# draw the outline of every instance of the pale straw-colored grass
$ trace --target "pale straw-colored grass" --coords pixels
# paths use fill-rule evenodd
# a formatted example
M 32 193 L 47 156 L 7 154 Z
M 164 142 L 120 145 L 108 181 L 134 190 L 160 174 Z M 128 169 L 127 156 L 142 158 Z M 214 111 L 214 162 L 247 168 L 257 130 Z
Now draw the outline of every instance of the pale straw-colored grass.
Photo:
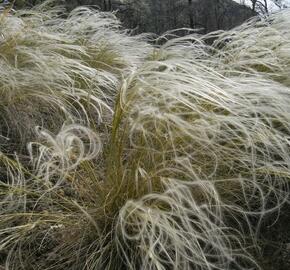
M 258 248 L 257 239 L 264 216 L 277 213 L 288 198 L 289 167 L 290 99 L 286 73 L 290 65 L 282 54 L 290 43 L 287 39 L 276 39 L 269 33 L 275 29 L 276 37 L 284 35 L 289 21 L 286 12 L 279 17 L 275 15 L 270 22 L 252 22 L 226 33 L 214 33 L 220 37 L 212 47 L 203 42 L 206 37 L 189 36 L 170 40 L 159 46 L 148 45 L 141 37 L 131 37 L 122 30 L 112 14 L 103 13 L 80 7 L 64 19 L 59 8 L 47 10 L 47 4 L 30 11 L 20 11 L 18 17 L 6 17 L 0 23 L 6 24 L 1 33 L 4 38 L 0 43 L 3 49 L 0 57 L 1 87 L 1 111 L 5 130 L 15 128 L 25 114 L 30 114 L 31 122 L 19 129 L 20 136 L 28 127 L 34 135 L 24 137 L 14 154 L 6 144 L 0 158 L 1 171 L 0 188 L 1 203 L 0 240 L 1 263 L 7 269 L 133 269 L 163 270 L 168 269 L 205 269 L 209 270 L 260 269 L 252 253 Z M 261 53 L 268 45 L 273 44 L 269 55 Z M 2 132 L 0 140 L 9 140 L 9 132 Z M 259 47 L 247 47 L 255 37 Z M 255 67 L 256 62 L 270 69 Z M 277 63 L 270 60 L 276 54 Z M 27 151 L 19 151 L 27 145 Z

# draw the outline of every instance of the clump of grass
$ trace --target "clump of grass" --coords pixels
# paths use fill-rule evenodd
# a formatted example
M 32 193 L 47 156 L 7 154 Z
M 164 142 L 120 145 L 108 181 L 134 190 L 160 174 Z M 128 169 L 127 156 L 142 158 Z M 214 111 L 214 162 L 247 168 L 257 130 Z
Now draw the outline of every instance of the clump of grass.
M 227 73 L 238 72 L 242 72 L 246 76 L 250 74 L 257 73 L 272 79 L 289 87 L 289 42 L 289 29 L 285 26 L 289 21 L 289 10 L 285 10 L 284 12 L 280 12 L 271 16 L 271 18 L 255 18 L 240 26 L 232 30 L 219 35 L 214 45 L 216 47 L 224 47 L 218 53 L 220 60 L 217 64 L 219 65 L 220 69 Z
M 0 51 L 0 70 L 1 102 L 0 106 L 2 134 L 11 139 L 10 150 L 15 144 L 15 150 L 19 151 L 17 144 L 25 146 L 26 142 L 35 139 L 34 126 L 42 126 L 56 132 L 61 128 L 63 122 L 80 123 L 87 125 L 104 122 L 102 118 L 112 116 L 111 104 L 116 94 L 118 80 L 122 75 L 121 70 L 129 69 L 138 62 L 142 54 L 146 54 L 146 43 L 138 41 L 138 37 L 132 39 L 119 30 L 120 26 L 114 15 L 106 13 L 96 13 L 87 8 L 79 8 L 72 12 L 68 17 L 64 19 L 64 10 L 58 7 L 47 10 L 47 6 L 55 1 L 50 1 L 30 11 L 18 11 L 15 16 L 1 16 Z M 134 49 L 134 55 L 131 44 L 139 43 L 143 50 Z M 9 127 L 6 127 L 5 121 L 9 121 Z M 28 121 L 28 125 L 22 124 Z
M 50 2 L 31 11 L 20 11 L 18 17 L 6 17 L 3 23 L 10 21 L 17 27 L 8 34 L 6 26 L 2 30 L 5 39 L 0 44 L 3 48 L 1 73 L 5 75 L 0 88 L 3 117 L 6 127 L 0 138 L 9 141 L 9 129 L 19 128 L 18 136 L 14 140 L 17 153 L 12 153 L 9 142 L 1 143 L 0 164 L 3 172 L 0 180 L 1 212 L 0 229 L 0 261 L 6 269 L 158 269 L 260 269 L 250 252 L 257 247 L 256 239 L 263 217 L 279 210 L 288 198 L 287 184 L 290 176 L 289 159 L 289 133 L 290 129 L 289 90 L 287 83 L 280 83 L 272 72 L 258 70 L 238 61 L 226 67 L 225 62 L 230 61 L 236 44 L 246 41 L 242 34 L 223 48 L 210 47 L 203 42 L 204 37 L 190 36 L 171 40 L 157 47 L 149 45 L 139 37 L 131 37 L 121 30 L 113 15 L 79 7 L 64 19 L 60 8 L 45 10 Z M 257 27 L 252 25 L 240 27 L 252 33 L 268 31 L 268 26 Z M 278 23 L 275 16 L 271 28 L 283 29 L 287 27 L 286 21 Z M 29 126 L 20 125 L 24 113 L 29 113 Z M 248 58 L 254 61 L 265 56 L 247 52 Z M 266 39 L 271 35 L 265 35 L 260 42 L 278 42 Z M 279 62 L 279 70 L 287 70 L 288 64 L 283 65 Z M 226 39 L 226 34 L 220 34 L 219 44 Z M 23 136 L 26 127 L 33 135 Z M 281 46 L 286 47 L 290 44 L 284 39 Z M 25 146 L 28 151 L 20 151 Z

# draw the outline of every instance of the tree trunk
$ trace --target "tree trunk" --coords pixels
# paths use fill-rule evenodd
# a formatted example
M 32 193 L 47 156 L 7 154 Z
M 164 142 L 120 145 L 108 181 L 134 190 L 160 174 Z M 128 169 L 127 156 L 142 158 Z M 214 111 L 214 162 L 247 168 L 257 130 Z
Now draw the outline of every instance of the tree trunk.
M 112 8 L 112 4 L 111 0 L 108 0 L 108 10 L 110 10 L 111 12 Z
M 256 6 L 257 0 L 251 0 L 252 4 L 252 9 L 251 7 L 253 14 L 256 12 Z
M 267 0 L 264 0 L 264 6 L 263 4 L 265 12 L 267 15 L 269 13 Z
M 103 0 L 103 10 L 106 11 L 107 11 L 107 4 L 106 0 Z
M 192 8 L 193 4 L 192 6 L 192 0 L 188 0 L 188 8 L 189 24 L 190 28 L 194 28 L 193 12 Z

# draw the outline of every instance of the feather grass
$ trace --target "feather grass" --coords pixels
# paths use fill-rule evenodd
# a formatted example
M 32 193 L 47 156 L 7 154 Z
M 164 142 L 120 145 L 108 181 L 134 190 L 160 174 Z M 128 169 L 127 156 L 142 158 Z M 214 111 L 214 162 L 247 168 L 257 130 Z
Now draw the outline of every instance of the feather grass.
M 114 15 L 80 7 L 64 18 L 62 8 L 47 8 L 54 1 L 50 1 L 31 11 L 19 11 L 15 16 L 2 18 L 0 70 L 1 119 L 0 156 L 1 173 L 0 188 L 1 205 L 0 236 L 0 261 L 6 269 L 159 269 L 261 269 L 252 254 L 253 249 L 258 249 L 257 238 L 264 216 L 279 212 L 280 208 L 288 200 L 289 166 L 290 97 L 286 74 L 290 64 L 281 54 L 287 52 L 289 40 L 279 38 L 287 32 L 288 12 L 273 16 L 271 22 L 252 21 L 234 30 L 224 33 L 213 33 L 219 37 L 212 47 L 203 42 L 207 37 L 189 36 L 170 40 L 159 46 L 148 45 L 144 37 L 132 37 L 122 30 Z M 255 46 L 250 46 L 254 35 L 258 38 Z M 24 116 L 28 124 L 22 124 Z

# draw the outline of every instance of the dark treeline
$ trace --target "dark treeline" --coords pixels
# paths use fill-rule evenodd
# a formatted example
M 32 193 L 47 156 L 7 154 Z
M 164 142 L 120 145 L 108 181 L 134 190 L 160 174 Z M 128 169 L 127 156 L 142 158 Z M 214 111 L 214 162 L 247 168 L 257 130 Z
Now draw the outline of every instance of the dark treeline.
M 105 11 L 116 11 L 117 15 L 123 23 L 125 28 L 135 29 L 135 33 L 150 32 L 160 34 L 169 30 L 179 28 L 191 28 L 200 29 L 200 33 L 206 33 L 220 29 L 229 29 L 240 24 L 255 14 L 255 12 L 245 5 L 241 5 L 231 0 L 122 0 L 60 0 L 59 3 L 64 3 L 69 10 L 81 5 L 90 5 Z M 19 8 L 25 6 L 33 6 L 41 2 L 41 0 L 17 0 L 14 7 Z

